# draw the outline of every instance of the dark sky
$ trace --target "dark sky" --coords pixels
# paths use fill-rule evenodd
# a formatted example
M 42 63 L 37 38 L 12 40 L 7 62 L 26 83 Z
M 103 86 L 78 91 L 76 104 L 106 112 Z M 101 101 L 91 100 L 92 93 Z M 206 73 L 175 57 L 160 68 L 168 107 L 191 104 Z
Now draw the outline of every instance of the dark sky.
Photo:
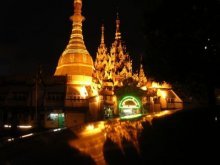
M 68 42 L 70 35 L 72 26 L 69 18 L 73 13 L 73 0 L 39 0 L 35 1 L 23 0 L 9 0 L 0 2 L 0 74 L 22 74 L 31 73 L 36 70 L 37 66 L 41 65 L 48 71 L 54 71 L 60 56 L 65 47 Z M 110 1 L 97 0 L 93 1 L 89 0 L 83 0 L 83 14 L 86 19 L 83 25 L 84 40 L 87 48 L 94 60 L 97 48 L 100 42 L 100 29 L 102 22 L 105 24 L 105 38 L 108 48 L 114 40 L 115 24 L 116 13 L 118 9 L 121 20 L 121 27 L 122 37 L 128 48 L 129 53 L 133 56 L 138 56 L 144 53 L 143 12 L 133 1 L 129 0 L 124 5 L 124 1 L 108 0 Z
M 216 75 L 220 70 L 219 68 L 220 64 L 219 56 L 220 40 L 219 32 L 220 26 L 220 1 L 218 0 L 156 0 L 157 4 L 157 8 L 155 8 L 155 3 L 149 3 L 153 1 L 146 1 L 145 6 L 153 6 L 152 9 L 145 7 L 145 15 L 144 19 L 145 23 L 145 33 L 147 37 L 146 44 L 146 50 L 145 61 L 147 64 L 145 68 L 151 76 L 154 76 L 161 80 L 175 81 L 175 80 L 187 83 L 186 80 L 191 82 L 195 81 L 198 83 L 213 79 L 217 79 Z
M 134 62 L 134 71 L 136 70 L 142 55 L 145 70 L 150 76 L 154 76 L 160 79 L 184 79 L 188 73 L 197 73 L 202 74 L 202 67 L 203 69 L 215 61 L 214 65 L 217 65 L 220 44 L 219 39 L 219 29 L 220 15 L 219 0 L 142 0 L 138 1 L 134 0 L 83 0 L 83 14 L 86 18 L 83 27 L 84 40 L 87 48 L 94 60 L 97 48 L 100 42 L 100 26 L 103 21 L 105 25 L 106 43 L 109 48 L 114 39 L 116 13 L 118 9 L 121 22 L 121 27 L 122 37 L 126 44 L 129 53 Z M 29 74 L 35 72 L 37 67 L 40 65 L 48 72 L 53 73 L 62 52 L 65 48 L 68 42 L 72 27 L 69 18 L 73 13 L 73 0 L 39 0 L 35 1 L 25 0 L 2 0 L 0 3 L 0 75 L 7 74 Z M 205 45 L 209 45 L 209 49 L 204 51 Z M 211 63 L 206 63 L 209 59 Z

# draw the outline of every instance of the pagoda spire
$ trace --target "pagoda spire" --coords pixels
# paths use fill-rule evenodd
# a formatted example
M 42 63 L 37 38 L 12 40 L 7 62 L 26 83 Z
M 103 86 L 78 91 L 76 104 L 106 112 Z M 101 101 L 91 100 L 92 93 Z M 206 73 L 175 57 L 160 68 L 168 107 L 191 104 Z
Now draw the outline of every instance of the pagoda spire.
M 115 39 L 116 40 L 120 40 L 121 38 L 120 25 L 120 21 L 118 12 L 117 11 L 116 25 Z
M 104 78 L 106 74 L 109 67 L 108 68 L 109 62 L 109 57 L 108 53 L 107 48 L 105 45 L 104 38 L 104 26 L 102 23 L 101 30 L 101 42 L 99 48 L 98 46 L 98 50 L 96 54 L 95 65 L 94 64 L 95 70 L 96 75 L 95 75 L 101 82 Z
M 83 17 L 81 13 L 82 13 L 82 0 L 74 0 L 74 13 L 72 17 L 71 15 L 71 20 L 73 21 L 72 28 L 73 26 L 72 31 L 70 39 L 66 49 L 64 52 L 64 53 L 73 52 L 78 52 L 82 53 L 89 54 L 84 43 L 82 31 L 82 22 L 83 22 L 85 18 Z
M 105 46 L 104 37 L 104 24 L 102 24 L 101 29 L 102 34 L 101 35 L 101 45 Z
M 73 6 L 74 8 L 74 13 L 72 17 L 71 15 L 71 20 L 73 21 L 72 26 L 72 30 L 69 41 L 58 62 L 58 65 L 56 69 L 55 76 L 63 75 L 67 75 L 70 77 L 69 79 L 71 83 L 80 84 L 81 84 L 82 79 L 84 80 L 87 85 L 91 82 L 91 78 L 93 70 L 93 62 L 92 58 L 87 50 L 83 40 L 82 25 L 84 18 L 82 15 L 82 0 L 74 0 Z
M 139 82 L 138 82 L 138 85 L 140 88 L 141 86 L 145 86 L 147 82 L 147 79 L 145 73 L 144 72 L 143 66 L 142 63 L 140 64 L 140 70 L 139 70 Z M 142 56 L 141 56 L 142 57 Z M 142 59 L 142 58 L 141 59 Z M 142 61 L 142 60 L 141 60 Z

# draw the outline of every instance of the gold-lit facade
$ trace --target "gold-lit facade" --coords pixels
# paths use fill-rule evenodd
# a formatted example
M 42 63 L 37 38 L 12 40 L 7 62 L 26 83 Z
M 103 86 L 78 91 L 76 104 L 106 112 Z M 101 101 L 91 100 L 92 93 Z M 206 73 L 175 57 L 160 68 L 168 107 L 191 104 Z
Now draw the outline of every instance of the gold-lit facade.
M 132 61 L 126 49 L 126 47 L 122 39 L 120 28 L 120 20 L 118 14 L 116 19 L 115 36 L 114 40 L 109 49 L 106 47 L 105 40 L 105 29 L 103 24 L 101 27 L 101 41 L 99 47 L 98 47 L 94 64 L 92 58 L 87 50 L 83 40 L 82 25 L 84 18 L 81 14 L 82 4 L 82 0 L 74 0 L 74 14 L 71 18 L 73 22 L 73 27 L 69 42 L 66 48 L 60 58 L 54 76 L 66 76 L 67 78 L 65 102 L 65 107 L 69 107 L 70 111 L 66 112 L 66 120 L 67 126 L 72 126 L 75 124 L 72 122 L 77 120 L 77 123 L 82 123 L 85 121 L 93 121 L 98 119 L 102 119 L 105 115 L 109 116 L 118 115 L 120 114 L 118 104 L 120 96 L 116 96 L 115 89 L 117 89 L 127 85 L 126 80 L 132 81 L 135 86 L 138 90 L 142 90 L 145 95 L 138 96 L 141 101 L 141 111 L 145 108 L 145 112 L 156 111 L 160 111 L 162 108 L 167 110 L 168 104 L 172 104 L 175 110 L 181 108 L 181 105 L 173 104 L 172 99 L 168 100 L 168 96 L 171 96 L 178 100 L 177 102 L 181 102 L 181 100 L 177 95 L 168 93 L 174 93 L 171 88 L 172 87 L 164 88 L 161 84 L 157 87 L 152 86 L 156 83 L 148 81 L 148 80 L 144 72 L 143 66 L 141 63 L 139 73 L 133 73 L 132 68 Z M 84 107 L 83 111 L 73 111 L 76 108 Z M 78 121 L 80 115 L 83 120 Z
M 147 79 L 147 77 L 144 71 L 143 65 L 141 63 L 138 73 L 133 73 L 132 68 L 132 61 L 127 51 L 126 52 L 126 47 L 122 39 L 122 35 L 120 31 L 120 20 L 117 14 L 115 33 L 115 38 L 109 50 L 105 45 L 104 38 L 104 25 L 102 25 L 101 32 L 101 42 L 99 46 L 96 54 L 95 65 L 94 64 L 95 69 L 93 75 L 94 81 L 100 85 L 99 94 L 103 95 L 103 109 L 111 113 L 116 114 L 120 114 L 120 108 L 118 108 L 118 104 L 120 100 L 119 94 L 116 98 L 116 91 L 124 86 L 134 84 L 136 85 L 129 88 L 135 88 L 132 90 L 139 90 L 139 96 L 141 101 L 142 113 L 153 112 L 158 112 L 162 110 L 169 109 L 182 109 L 183 105 L 182 101 L 176 94 L 172 89 L 171 85 L 165 82 L 159 83 Z M 123 95 L 129 94 L 129 90 L 123 91 Z
M 81 14 L 82 4 L 82 0 L 74 0 L 74 13 L 72 17 L 73 25 L 72 31 L 69 42 L 59 59 L 54 76 L 50 77 L 43 75 L 41 71 L 30 77 L 11 77 L 0 80 L 0 104 L 1 108 L 0 115 L 0 123 L 4 124 L 7 128 L 17 124 L 12 122 L 19 122 L 20 125 L 25 126 L 25 129 L 31 126 L 37 126 L 40 122 L 45 128 L 70 127 L 88 122 L 100 120 L 104 118 L 119 117 L 121 113 L 126 113 L 125 118 L 130 118 L 127 114 L 135 116 L 155 112 L 160 112 L 161 110 L 182 109 L 183 105 L 182 99 L 178 97 L 169 84 L 165 83 L 160 84 L 155 82 L 150 81 L 151 79 L 147 77 L 144 71 L 143 65 L 140 65 L 140 69 L 138 73 L 132 73 L 132 61 L 122 41 L 122 36 L 120 30 L 120 21 L 118 15 L 116 21 L 115 38 L 110 48 L 106 48 L 105 39 L 104 24 L 101 28 L 101 42 L 97 50 L 96 57 L 94 64 L 92 58 L 87 50 L 83 40 L 82 25 L 84 18 Z M 127 95 L 129 99 L 135 97 L 129 91 L 139 93 L 135 96 L 141 105 L 131 108 L 136 104 L 130 99 L 126 102 L 125 106 L 119 107 L 121 100 L 120 96 L 117 92 L 123 89 L 121 93 Z
M 95 66 L 95 72 L 94 77 L 98 79 L 98 82 L 103 83 L 103 81 L 111 79 L 113 82 L 114 86 L 123 86 L 122 82 L 123 80 L 132 76 L 132 61 L 126 50 L 126 46 L 123 43 L 121 38 L 120 25 L 120 20 L 118 15 L 117 14 L 116 25 L 115 39 L 114 42 L 113 42 L 109 52 L 108 52 L 104 42 L 104 25 L 102 25 L 102 33 L 101 42 L 96 55 Z

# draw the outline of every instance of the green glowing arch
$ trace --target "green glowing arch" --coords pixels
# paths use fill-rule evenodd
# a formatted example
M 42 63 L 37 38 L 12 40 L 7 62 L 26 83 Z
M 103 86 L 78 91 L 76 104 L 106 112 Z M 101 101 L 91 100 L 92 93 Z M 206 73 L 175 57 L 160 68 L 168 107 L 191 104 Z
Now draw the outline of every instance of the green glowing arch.
M 132 96 L 126 96 L 120 101 L 119 106 L 120 109 L 126 108 L 130 107 L 128 108 L 132 108 L 137 109 L 135 108 L 139 109 L 141 106 L 141 105 L 138 99 Z

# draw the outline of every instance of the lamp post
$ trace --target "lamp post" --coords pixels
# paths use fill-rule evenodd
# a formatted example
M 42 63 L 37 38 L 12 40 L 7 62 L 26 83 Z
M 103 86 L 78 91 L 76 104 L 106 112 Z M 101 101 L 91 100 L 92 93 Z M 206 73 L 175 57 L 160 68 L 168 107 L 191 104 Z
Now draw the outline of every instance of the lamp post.
M 35 122 L 37 128 L 38 126 L 38 73 L 36 73 L 35 82 Z

